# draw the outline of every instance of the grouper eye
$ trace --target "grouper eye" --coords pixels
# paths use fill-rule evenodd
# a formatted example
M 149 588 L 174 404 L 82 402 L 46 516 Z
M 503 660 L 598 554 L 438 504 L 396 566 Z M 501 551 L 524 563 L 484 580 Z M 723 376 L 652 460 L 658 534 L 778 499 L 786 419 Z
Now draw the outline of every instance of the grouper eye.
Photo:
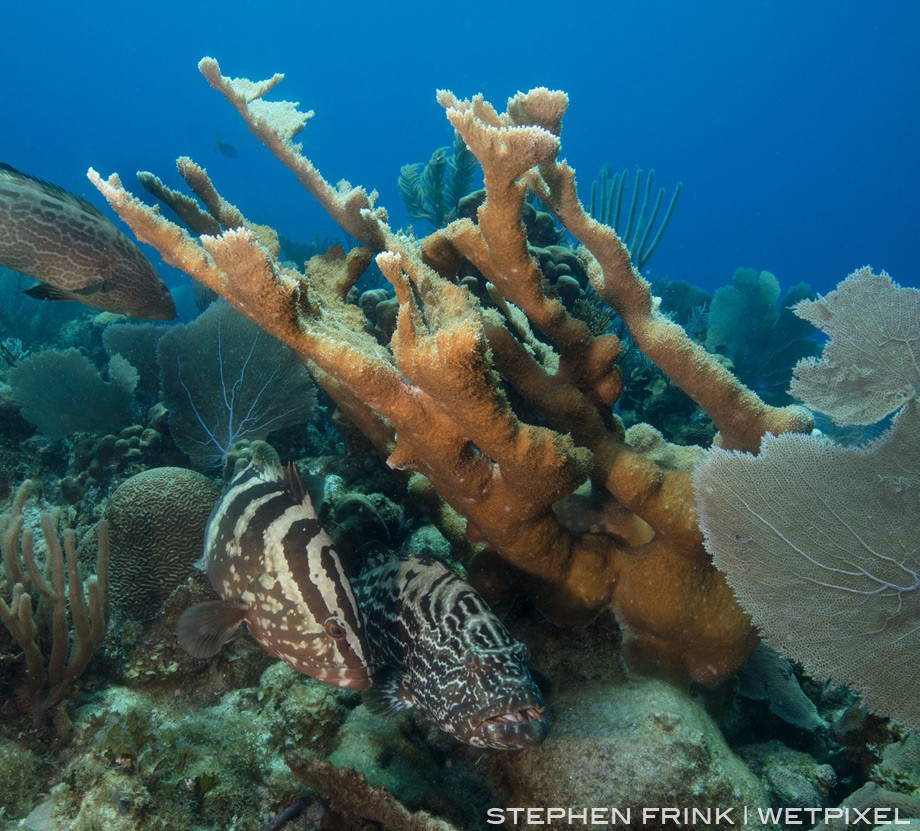
M 479 664 L 479 658 L 473 651 L 467 651 L 463 657 L 463 664 L 465 668 L 472 671 L 478 668 Z
M 334 618 L 328 618 L 324 624 L 324 632 L 330 637 L 337 640 L 344 638 L 347 633 L 345 628 L 340 621 Z

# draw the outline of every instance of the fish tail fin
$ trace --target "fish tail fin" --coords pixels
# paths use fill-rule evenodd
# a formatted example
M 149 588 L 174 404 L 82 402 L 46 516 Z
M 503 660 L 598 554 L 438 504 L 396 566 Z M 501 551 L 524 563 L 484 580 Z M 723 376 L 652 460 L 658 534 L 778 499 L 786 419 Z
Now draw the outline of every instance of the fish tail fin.
M 247 608 L 235 601 L 209 601 L 190 607 L 180 616 L 177 626 L 177 635 L 180 646 L 194 658 L 209 658 L 217 654 L 227 642 L 231 640 L 243 622 Z

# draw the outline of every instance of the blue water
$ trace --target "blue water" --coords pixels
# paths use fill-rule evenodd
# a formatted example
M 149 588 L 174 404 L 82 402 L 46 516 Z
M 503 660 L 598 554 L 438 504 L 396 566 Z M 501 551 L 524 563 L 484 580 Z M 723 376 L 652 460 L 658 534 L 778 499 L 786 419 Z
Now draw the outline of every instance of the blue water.
M 196 63 L 204 54 L 219 58 L 225 74 L 262 78 L 283 70 L 282 95 L 317 111 L 302 137 L 307 154 L 332 183 L 342 178 L 378 190 L 395 226 L 408 222 L 396 185 L 400 164 L 427 160 L 433 148 L 450 143 L 452 133 L 433 94 L 441 86 L 464 98 L 480 91 L 500 107 L 516 90 L 541 85 L 565 89 L 572 99 L 563 134 L 564 154 L 577 169 L 584 191 L 606 161 L 616 169 L 655 168 L 661 185 L 684 182 L 677 214 L 646 275 L 688 280 L 711 289 L 728 282 L 739 265 L 772 270 L 786 287 L 802 279 L 824 292 L 865 263 L 887 271 L 902 285 L 920 285 L 920 111 L 918 107 L 920 3 L 904 2 L 592 2 L 343 3 L 273 2 L 254 14 L 244 3 L 113 3 L 81 4 L 39 2 L 5 4 L 0 92 L 0 160 L 105 204 L 84 178 L 90 164 L 106 175 L 116 170 L 136 191 L 135 170 L 150 169 L 178 187 L 173 159 L 186 153 L 207 166 L 220 190 L 254 220 L 273 224 L 289 237 L 305 241 L 335 229 L 288 173 L 248 133 L 239 116 L 197 73 Z M 235 159 L 213 151 L 217 135 L 239 149 Z

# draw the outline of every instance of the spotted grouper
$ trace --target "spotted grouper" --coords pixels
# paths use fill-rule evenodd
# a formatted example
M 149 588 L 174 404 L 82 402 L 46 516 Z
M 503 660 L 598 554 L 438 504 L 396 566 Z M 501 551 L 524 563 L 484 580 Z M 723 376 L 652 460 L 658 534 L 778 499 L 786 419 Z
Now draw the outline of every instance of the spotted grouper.
M 529 672 L 527 647 L 514 639 L 478 593 L 438 560 L 380 552 L 372 556 L 351 582 L 363 614 L 374 664 L 375 684 L 366 696 L 369 706 L 381 712 L 394 712 L 414 706 L 432 722 L 462 742 L 481 748 L 520 749 L 540 744 L 549 731 L 543 715 L 543 699 Z
M 331 539 L 322 528 L 293 465 L 284 472 L 276 461 L 256 458 L 234 477 L 211 514 L 206 530 L 204 553 L 198 564 L 222 599 L 194 605 L 180 616 L 177 632 L 180 644 L 196 658 L 212 657 L 244 626 L 267 651 L 302 673 L 335 686 L 352 689 L 368 689 L 372 681 L 369 653 L 356 600 Z
M 137 318 L 167 320 L 176 318 L 176 309 L 168 289 L 139 248 L 95 207 L 73 193 L 0 163 L 0 264 L 41 281 L 25 293 L 37 299 L 77 301 L 92 307 Z

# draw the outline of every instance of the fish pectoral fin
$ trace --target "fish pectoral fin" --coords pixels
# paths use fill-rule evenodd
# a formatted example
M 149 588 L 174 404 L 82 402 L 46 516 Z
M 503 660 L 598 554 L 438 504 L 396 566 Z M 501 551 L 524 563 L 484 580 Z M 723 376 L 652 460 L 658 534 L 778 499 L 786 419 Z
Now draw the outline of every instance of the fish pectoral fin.
M 246 607 L 238 601 L 207 601 L 191 607 L 180 616 L 177 626 L 177 635 L 180 646 L 195 658 L 209 658 L 217 654 L 226 643 L 232 639 L 243 622 L 246 612 Z
M 39 283 L 24 291 L 25 294 L 35 299 L 41 300 L 60 301 L 75 301 L 76 299 L 69 292 L 65 292 L 52 286 L 43 283 Z
M 363 694 L 363 702 L 370 711 L 380 715 L 392 714 L 410 709 L 414 706 L 414 700 L 410 690 L 401 674 L 389 668 L 375 671 L 373 686 Z
M 105 289 L 106 285 L 105 279 L 101 279 L 85 287 L 73 290 L 71 293 L 81 297 L 86 297 L 91 296 Z
M 105 281 L 99 280 L 87 286 L 72 290 L 65 290 L 43 283 L 38 283 L 23 292 L 34 299 L 54 301 L 76 301 L 81 297 L 90 297 L 103 289 Z

